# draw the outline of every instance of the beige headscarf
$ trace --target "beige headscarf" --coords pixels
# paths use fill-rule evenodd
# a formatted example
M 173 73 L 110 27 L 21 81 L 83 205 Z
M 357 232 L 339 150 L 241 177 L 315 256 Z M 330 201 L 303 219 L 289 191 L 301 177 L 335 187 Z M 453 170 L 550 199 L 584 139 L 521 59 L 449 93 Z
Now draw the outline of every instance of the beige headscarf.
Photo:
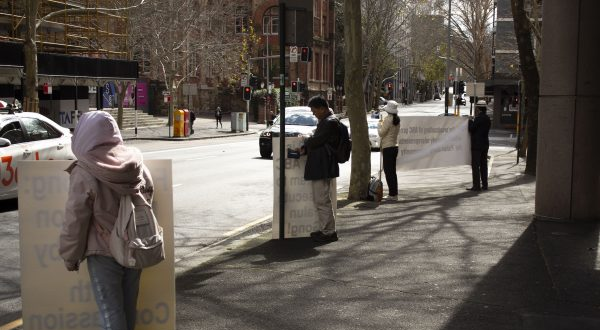
M 93 176 L 120 194 L 129 194 L 136 193 L 144 182 L 143 175 L 142 155 L 138 149 L 125 146 L 115 119 L 109 113 L 102 111 L 90 111 L 81 116 L 72 137 L 72 150 L 77 159 L 77 164 L 88 170 Z

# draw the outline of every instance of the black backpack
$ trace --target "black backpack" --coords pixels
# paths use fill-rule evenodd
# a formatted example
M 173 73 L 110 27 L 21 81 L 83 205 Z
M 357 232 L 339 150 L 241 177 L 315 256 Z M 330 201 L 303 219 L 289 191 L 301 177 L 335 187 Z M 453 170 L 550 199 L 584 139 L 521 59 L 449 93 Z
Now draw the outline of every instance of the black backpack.
M 348 127 L 340 121 L 338 120 L 339 126 L 338 124 L 339 134 L 339 142 L 336 151 L 336 158 L 338 163 L 343 163 L 347 162 L 350 158 L 352 147 L 352 142 L 348 131 Z

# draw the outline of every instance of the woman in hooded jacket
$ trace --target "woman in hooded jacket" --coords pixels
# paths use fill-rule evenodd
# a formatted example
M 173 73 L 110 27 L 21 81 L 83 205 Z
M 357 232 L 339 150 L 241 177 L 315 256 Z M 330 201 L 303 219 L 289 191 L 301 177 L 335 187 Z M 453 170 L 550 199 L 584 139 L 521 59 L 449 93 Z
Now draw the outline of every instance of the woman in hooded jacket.
M 398 200 L 398 186 L 396 170 L 396 161 L 398 153 L 398 138 L 400 127 L 400 119 L 398 115 L 398 103 L 394 101 L 388 101 L 383 110 L 389 114 L 384 119 L 380 119 L 378 126 L 378 133 L 381 139 L 380 146 L 383 158 L 383 167 L 389 194 L 385 199 L 394 200 Z
M 69 191 L 65 211 L 65 218 L 60 237 L 59 252 L 68 271 L 77 271 L 82 261 L 87 259 L 87 266 L 96 302 L 98 306 L 102 329 L 122 329 L 133 330 L 135 326 L 137 300 L 141 270 L 122 267 L 111 255 L 109 245 L 110 234 L 118 215 L 120 195 L 141 192 L 148 202 L 152 203 L 153 193 L 153 185 L 150 173 L 143 163 L 141 152 L 135 148 L 125 146 L 116 122 L 111 115 L 103 111 L 91 111 L 82 115 L 75 129 L 72 139 L 72 148 L 77 160 L 66 169 L 70 176 Z

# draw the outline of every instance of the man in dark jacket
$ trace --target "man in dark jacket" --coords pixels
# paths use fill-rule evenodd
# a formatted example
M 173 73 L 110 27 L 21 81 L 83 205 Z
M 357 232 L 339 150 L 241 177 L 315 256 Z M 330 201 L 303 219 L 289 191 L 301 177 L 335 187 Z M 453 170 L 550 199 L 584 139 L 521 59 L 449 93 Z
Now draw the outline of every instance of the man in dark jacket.
M 305 168 L 304 179 L 311 181 L 313 198 L 317 211 L 319 222 L 320 230 L 310 233 L 313 240 L 320 242 L 333 242 L 338 240 L 335 225 L 335 217 L 330 196 L 330 192 L 332 187 L 332 180 L 339 176 L 339 168 L 335 154 L 339 140 L 339 122 L 330 110 L 327 101 L 321 96 L 315 96 L 309 100 L 308 105 L 313 113 L 319 121 L 316 129 L 313 135 L 304 141 L 304 145 L 301 149 L 301 154 L 307 154 L 307 160 Z
M 487 161 L 489 145 L 489 140 L 488 136 L 491 125 L 491 119 L 486 115 L 487 106 L 486 101 L 477 101 L 476 108 L 478 112 L 477 116 L 469 121 L 468 129 L 471 137 L 472 174 L 473 184 L 468 190 L 474 191 L 487 190 L 488 188 L 488 180 Z

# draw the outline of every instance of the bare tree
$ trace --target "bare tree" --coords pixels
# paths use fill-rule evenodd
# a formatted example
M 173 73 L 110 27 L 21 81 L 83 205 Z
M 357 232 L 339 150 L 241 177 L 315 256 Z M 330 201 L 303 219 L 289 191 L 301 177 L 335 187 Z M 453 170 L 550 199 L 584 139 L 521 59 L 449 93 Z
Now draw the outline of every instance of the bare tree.
M 363 63 L 364 70 L 362 82 L 363 90 L 367 96 L 365 106 L 366 110 L 372 108 L 381 93 L 381 83 L 385 76 L 397 71 L 397 57 L 395 53 L 400 48 L 403 41 L 402 37 L 407 35 L 400 32 L 406 27 L 410 17 L 414 12 L 414 6 L 410 0 L 361 0 L 362 14 L 363 48 L 364 52 Z
M 534 28 L 538 23 L 536 19 L 532 20 L 526 9 L 526 6 L 538 8 L 538 0 L 533 0 L 533 6 L 525 0 L 511 0 L 511 6 L 514 22 L 514 26 L 519 52 L 520 68 L 525 87 L 526 111 L 527 148 L 525 173 L 532 175 L 536 175 L 537 141 L 538 109 L 539 103 L 539 71 L 534 50 L 533 39 L 535 29 Z M 535 9 L 529 12 L 535 13 Z
M 137 60 L 150 62 L 150 77 L 163 81 L 167 89 L 173 96 L 173 105 L 179 102 L 176 91 L 191 76 L 203 71 L 206 76 L 216 76 L 217 81 L 239 73 L 242 60 L 239 56 L 244 46 L 241 41 L 243 33 L 236 37 L 236 18 L 247 13 L 248 9 L 233 1 L 219 0 L 169 0 L 167 4 L 161 0 L 148 0 L 145 5 L 131 17 L 132 35 L 132 45 Z
M 97 11 L 108 12 L 119 12 L 136 8 L 147 0 L 137 0 L 121 4 L 119 0 L 105 3 L 112 5 L 107 7 L 75 7 L 58 10 L 53 11 L 38 19 L 41 0 L 24 0 L 25 6 L 26 33 L 24 45 L 25 71 L 24 111 L 31 112 L 39 112 L 39 101 L 37 89 L 38 85 L 37 72 L 38 72 L 37 57 L 37 30 L 42 23 L 56 16 L 78 14 L 92 13 Z
M 348 110 L 347 111 L 350 121 L 353 144 L 352 148 L 351 173 L 349 192 L 348 199 L 353 200 L 361 200 L 366 199 L 367 195 L 371 169 L 370 158 L 370 148 L 368 138 L 368 131 L 365 113 L 363 90 L 361 82 L 363 78 L 363 72 L 362 67 L 363 61 L 361 23 L 361 11 L 360 0 L 344 0 L 344 35 L 346 44 L 345 53 L 345 93 Z
M 481 81 L 489 78 L 491 71 L 491 32 L 492 17 L 494 13 L 493 0 L 464 0 L 453 2 L 451 24 L 453 32 L 452 48 L 454 54 L 453 58 L 456 64 L 463 68 L 469 76 Z

